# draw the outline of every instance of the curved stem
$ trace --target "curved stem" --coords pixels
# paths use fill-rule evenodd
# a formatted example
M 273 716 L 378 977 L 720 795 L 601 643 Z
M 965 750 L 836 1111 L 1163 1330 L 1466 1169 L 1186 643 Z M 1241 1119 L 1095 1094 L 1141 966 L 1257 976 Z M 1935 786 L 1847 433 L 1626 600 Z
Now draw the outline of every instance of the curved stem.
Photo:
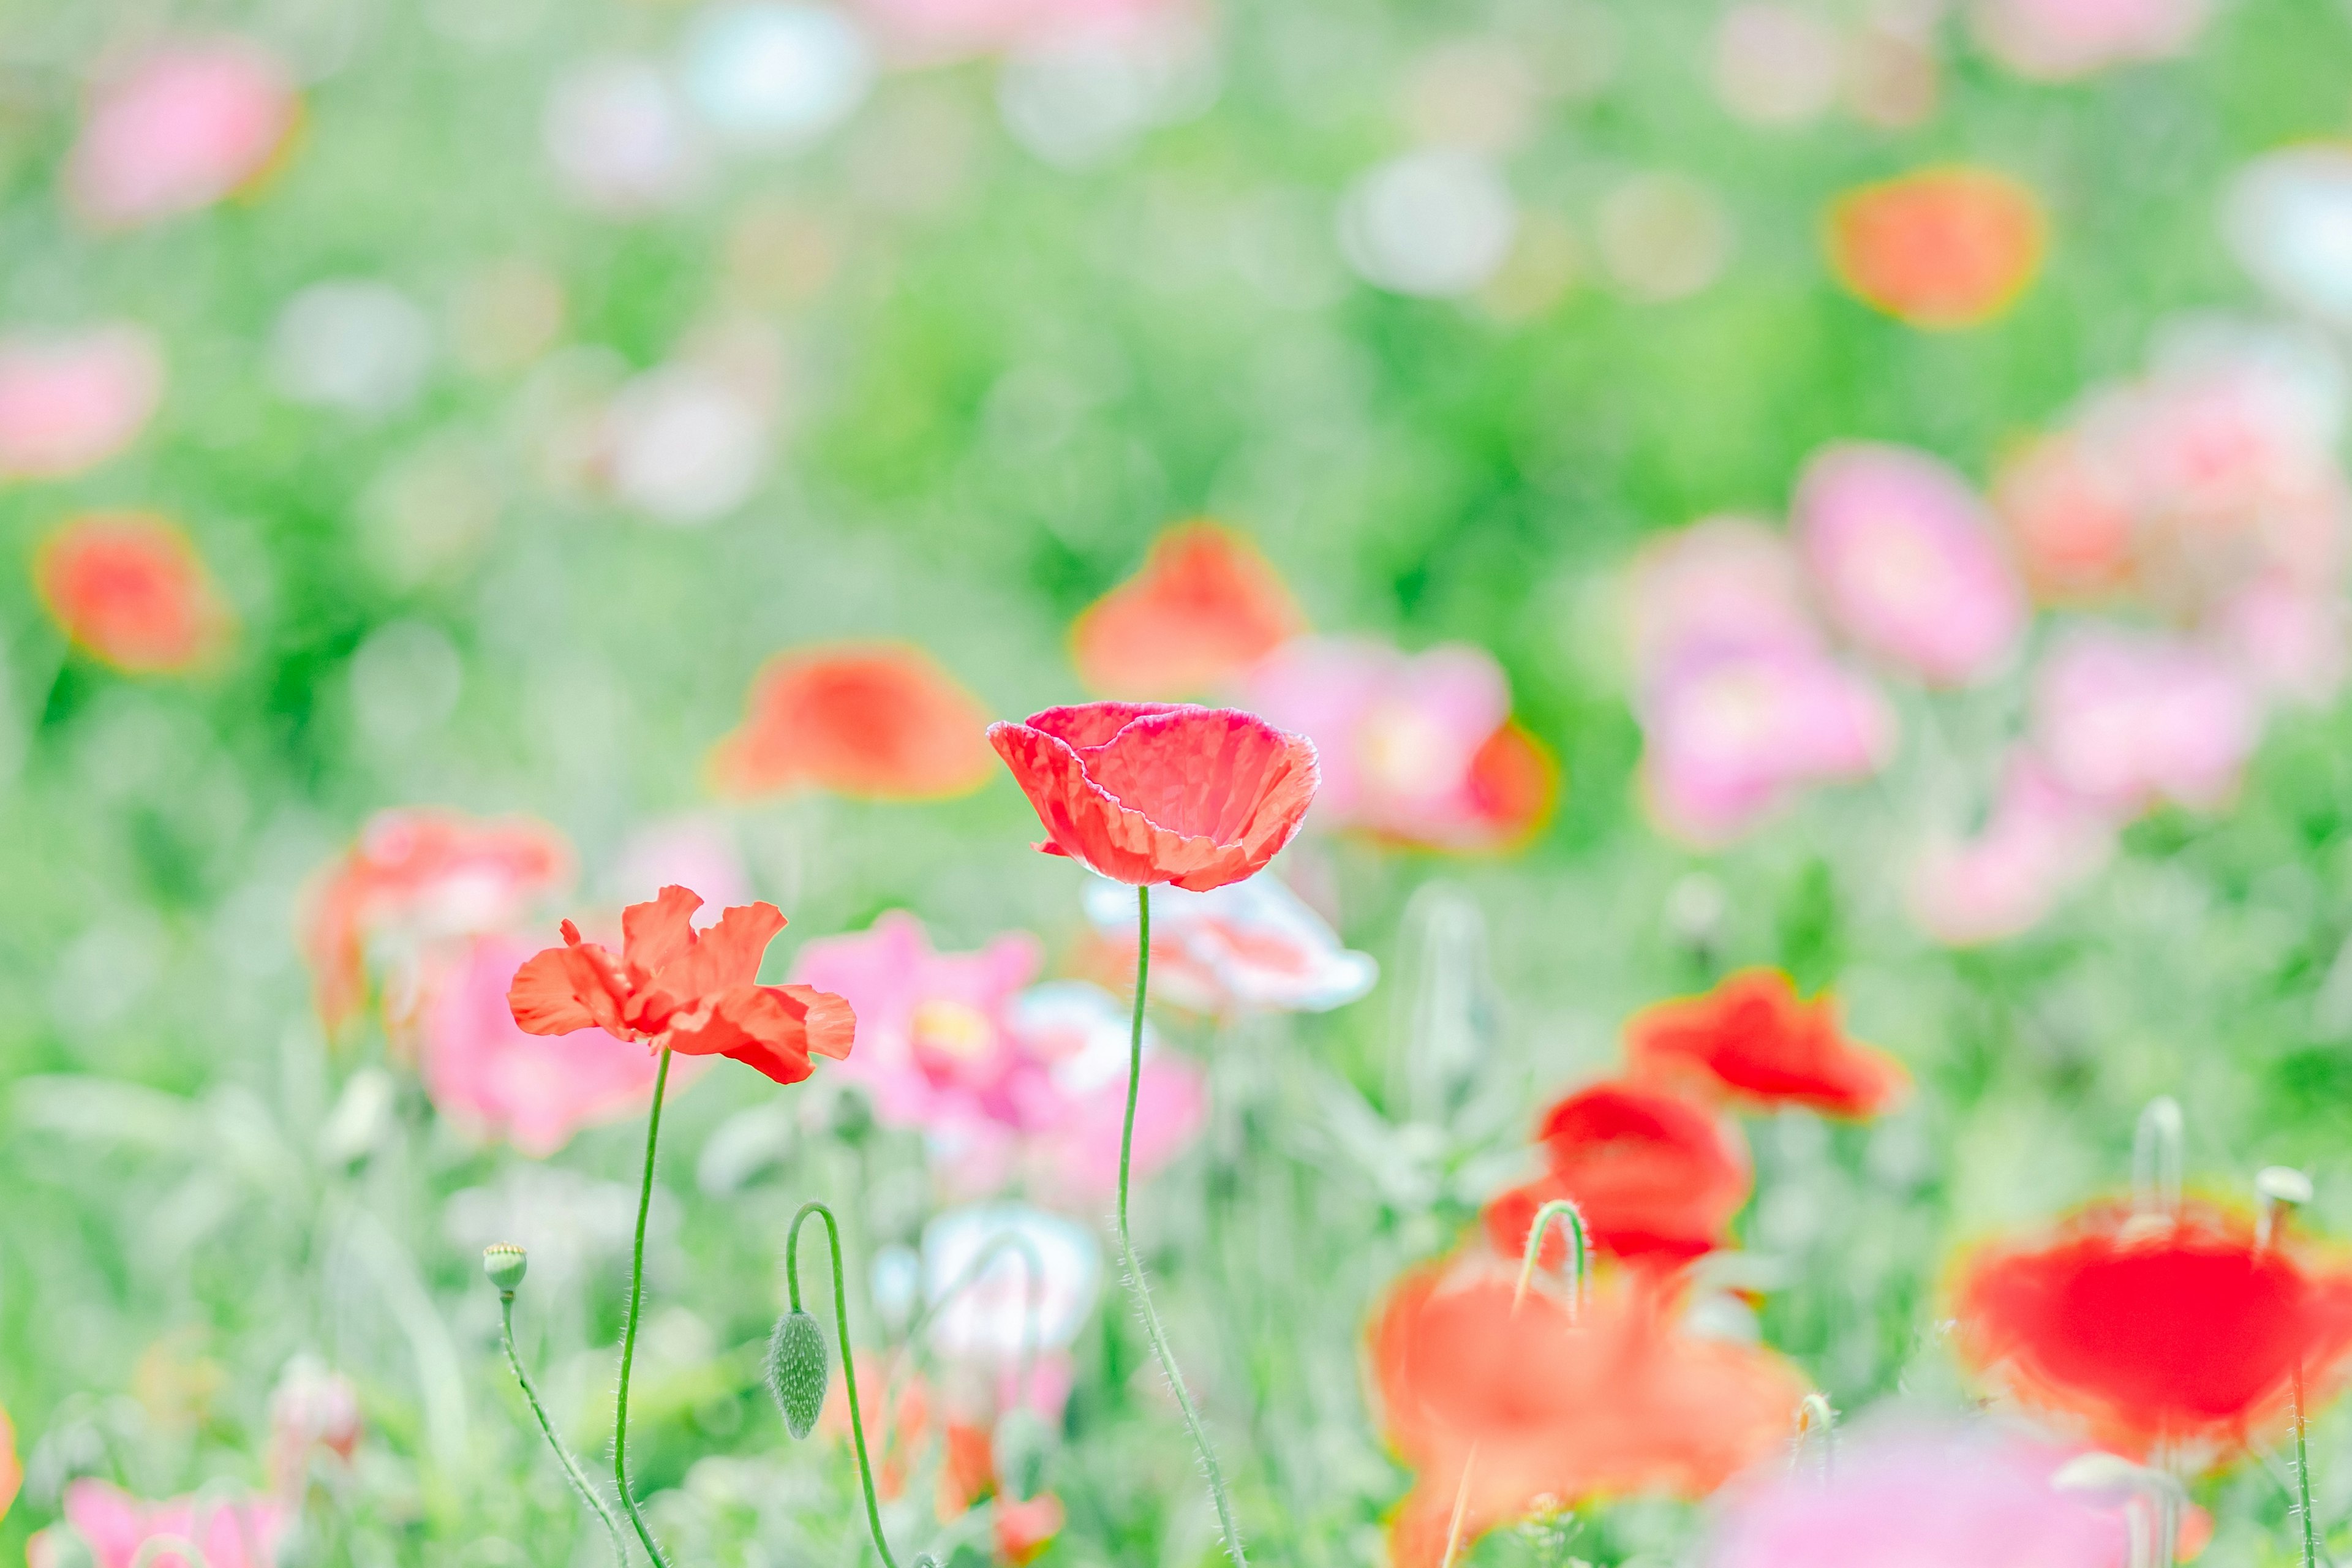
M 504 1347 L 511 1368 L 546 1439 L 575 1492 L 594 1510 L 610 1535 L 615 1563 L 627 1568 L 628 1554 L 617 1523 L 601 1498 L 597 1496 L 559 1437 L 517 1352 L 512 1328 L 513 1292 L 499 1292 Z
M 1205 1471 L 1228 1554 L 1234 1568 L 1246 1568 L 1246 1557 L 1215 1456 L 1150 1300 L 1146 1277 L 1130 1238 L 1129 1211 L 1133 1138 L 1139 1094 L 1150 946 L 1149 885 L 1137 888 L 1139 913 L 1137 975 L 1133 999 L 1129 1062 L 1117 1189 L 1117 1230 L 1128 1279 L 1158 1363 L 1177 1401 Z
M 635 1222 L 631 1283 L 617 1390 L 614 1449 L 614 1470 L 620 1499 L 650 1560 L 660 1568 L 669 1565 L 643 1519 L 634 1497 L 625 1465 L 628 1394 L 641 1305 L 646 1231 L 653 1185 L 658 1132 L 671 1052 L 666 1045 L 660 1050 L 649 1118 L 639 1205 Z
M 871 1535 L 887 1568 L 898 1568 L 884 1534 L 863 1422 L 855 1363 L 847 1324 L 846 1299 L 838 1224 L 829 1206 L 820 1200 L 810 1200 L 800 1206 L 788 1231 L 785 1257 L 790 1308 L 796 1312 L 803 1310 L 797 1259 L 797 1240 L 803 1225 L 813 1213 L 823 1218 L 830 1249 L 838 1341 L 846 1390 L 854 1443 Z M 915 1568 L 923 1568 L 934 1561 L 927 1552 L 915 1558 Z

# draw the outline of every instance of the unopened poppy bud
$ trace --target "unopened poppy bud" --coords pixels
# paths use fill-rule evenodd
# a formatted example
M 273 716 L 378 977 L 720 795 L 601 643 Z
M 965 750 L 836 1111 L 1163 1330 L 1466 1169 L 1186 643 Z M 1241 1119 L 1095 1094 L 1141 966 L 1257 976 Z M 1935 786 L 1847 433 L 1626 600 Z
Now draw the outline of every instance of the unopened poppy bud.
M 528 1262 L 527 1251 L 518 1244 L 496 1243 L 483 1248 L 483 1265 L 486 1275 L 501 1295 L 511 1295 L 517 1290 L 526 1276 Z
M 811 1314 L 796 1310 L 785 1313 L 777 1321 L 769 1349 L 766 1366 L 768 1385 L 783 1415 L 791 1434 L 795 1439 L 805 1438 L 814 1426 L 824 1402 L 829 1384 L 829 1352 L 820 1325 Z
M 998 1484 L 1003 1490 L 1016 1501 L 1028 1501 L 1042 1489 L 1045 1468 L 1055 1446 L 1055 1436 L 1045 1419 L 1025 1406 L 1007 1410 L 998 1420 L 991 1440 Z

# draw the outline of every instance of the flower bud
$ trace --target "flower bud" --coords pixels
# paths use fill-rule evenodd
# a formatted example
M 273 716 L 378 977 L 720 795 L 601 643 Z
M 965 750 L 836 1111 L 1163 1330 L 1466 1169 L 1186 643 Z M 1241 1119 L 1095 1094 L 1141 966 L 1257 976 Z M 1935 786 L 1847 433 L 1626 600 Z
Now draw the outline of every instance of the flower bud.
M 999 1487 L 1014 1500 L 1025 1502 L 1035 1497 L 1042 1489 L 1045 1465 L 1055 1445 L 1055 1435 L 1042 1416 L 1025 1406 L 1008 1409 L 997 1421 L 991 1441 Z
M 829 1384 L 829 1352 L 820 1326 L 814 1317 L 795 1309 L 778 1318 L 769 1349 L 766 1366 L 768 1385 L 782 1414 L 791 1435 L 796 1439 L 805 1438 L 814 1428 L 824 1402 Z
M 483 1249 L 483 1265 L 486 1275 L 502 1296 L 511 1296 L 523 1281 L 527 1271 L 528 1258 L 525 1249 L 518 1244 L 503 1243 L 491 1244 Z

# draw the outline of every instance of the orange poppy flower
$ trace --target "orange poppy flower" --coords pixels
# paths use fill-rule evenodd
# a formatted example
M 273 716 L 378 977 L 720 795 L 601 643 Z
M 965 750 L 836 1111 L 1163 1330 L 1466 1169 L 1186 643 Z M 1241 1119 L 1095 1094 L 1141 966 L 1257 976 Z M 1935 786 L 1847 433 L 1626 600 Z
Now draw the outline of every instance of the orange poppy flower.
M 950 1419 L 945 1427 L 937 1511 L 942 1521 L 956 1519 L 996 1490 L 996 1477 L 992 1432 L 985 1426 L 967 1421 Z
M 1487 851 L 1516 849 L 1531 840 L 1549 818 L 1559 795 L 1560 773 L 1559 763 L 1539 741 L 1515 719 L 1500 726 L 1472 755 L 1465 789 L 1477 830 L 1465 837 L 1460 847 Z
M 1575 1201 L 1583 1216 L 1589 1243 L 1598 1254 L 1671 1268 L 1726 1244 L 1729 1224 L 1748 1195 L 1752 1177 L 1743 1148 L 1710 1112 L 1675 1096 L 1629 1084 L 1602 1082 L 1571 1094 L 1549 1108 L 1538 1127 L 1549 1166 L 1543 1177 L 1495 1198 L 1485 1213 L 1487 1234 L 1497 1251 L 1513 1259 L 1522 1256 L 1533 1219 L 1545 1203 L 1562 1198 Z M 1564 1261 L 1566 1245 L 1555 1228 L 1543 1238 L 1540 1260 L 1550 1268 Z
M 769 660 L 753 682 L 746 721 L 713 751 L 711 768 L 719 791 L 738 797 L 812 786 L 851 797 L 892 800 L 937 799 L 969 794 L 986 783 L 989 752 L 981 741 L 987 715 L 975 698 L 919 647 L 887 643 L 831 645 L 793 650 Z
M 1318 786 L 1314 744 L 1243 711 L 1176 704 L 1097 703 L 1045 710 L 1021 722 L 992 724 L 986 733 L 1036 810 L 1048 837 L 1038 850 L 1076 858 L 1103 876 L 1132 885 L 1168 883 L 1192 891 L 1207 891 L 1244 879 L 1262 869 L 1296 833 Z
M 1825 237 L 1832 266 L 1843 285 L 1864 302 L 1919 328 L 1949 329 L 1977 325 L 2001 314 L 2021 294 L 2039 270 L 2047 240 L 2041 205 L 2029 187 L 2005 174 L 1965 165 L 1927 169 L 1847 193 L 1832 205 Z
M 1528 1513 L 1544 1498 L 1571 1506 L 1594 1496 L 1658 1489 L 1696 1497 L 1708 1493 L 1784 1439 L 1807 1385 L 1787 1363 L 1759 1347 L 1682 1334 L 1664 1315 L 1664 1299 L 1637 1281 L 1603 1279 L 1573 1319 L 1563 1301 L 1538 1290 L 1517 1301 L 1507 1271 L 1449 1279 L 1442 1266 L 1410 1272 L 1392 1291 L 1372 1329 L 1370 1350 L 1389 1439 L 1418 1479 L 1391 1522 L 1391 1561 L 1400 1568 L 1429 1568 L 1442 1562 L 1458 1494 L 1462 1502 L 1462 1542 Z
M 1071 630 L 1072 657 L 1086 685 L 1108 694 L 1133 699 L 1164 699 L 1195 695 L 1214 688 L 1305 628 L 1304 617 L 1273 568 L 1244 536 L 1213 522 L 1200 521 L 1171 527 L 1155 541 L 1141 570 L 1080 613 Z
M 2142 1215 L 2113 1204 L 2091 1208 L 2066 1221 L 2048 1238 L 1983 1249 L 1962 1270 L 1955 1302 L 1964 1355 L 1980 1370 L 1998 1372 L 2022 1400 L 2079 1419 L 2100 1444 L 2134 1456 L 2182 1442 L 2234 1449 L 2284 1414 L 2298 1367 L 2309 1384 L 2330 1385 L 2352 1343 L 2352 1269 L 2318 1266 L 2288 1244 L 2258 1245 L 2250 1221 L 2212 1205 L 2189 1205 L 2177 1218 Z
M 226 648 L 234 624 L 193 543 L 180 528 L 159 514 L 139 511 L 89 513 L 68 521 L 42 544 L 33 563 L 36 589 L 46 608 L 74 644 L 102 662 L 129 673 L 171 673 L 198 667 Z
M 1043 1490 L 1028 1500 L 1015 1500 L 1000 1494 L 995 1505 L 993 1534 L 999 1555 L 1016 1568 L 1023 1568 L 1038 1557 L 1065 1527 L 1066 1511 L 1055 1494 Z
M 1879 1113 L 1904 1092 L 1909 1078 L 1900 1063 L 1883 1052 L 1848 1038 L 1840 1027 L 1834 1000 L 1826 994 L 1809 1003 L 1800 1000 L 1787 974 L 1761 967 L 1735 973 L 1705 994 L 1661 1003 L 1639 1012 L 1625 1027 L 1628 1058 L 1636 1076 L 1696 1085 L 1757 1109 L 1801 1104 L 1837 1117 L 1866 1117 Z
M 855 1016 L 844 998 L 803 984 L 762 985 L 755 980 L 765 948 L 787 921 L 773 905 L 761 901 L 729 909 L 715 924 L 698 933 L 690 921 L 702 899 L 682 887 L 669 886 L 653 900 L 623 910 L 624 949 L 618 959 L 600 944 L 584 942 L 572 920 L 561 923 L 565 946 L 544 950 L 521 964 L 508 995 L 517 1026 L 536 1035 L 561 1035 L 597 1026 L 618 1039 L 654 1042 L 686 1056 L 719 1055 L 742 1062 L 782 1084 L 797 1083 L 813 1072 L 812 1053 L 841 1060 L 849 1055 L 854 1038 Z

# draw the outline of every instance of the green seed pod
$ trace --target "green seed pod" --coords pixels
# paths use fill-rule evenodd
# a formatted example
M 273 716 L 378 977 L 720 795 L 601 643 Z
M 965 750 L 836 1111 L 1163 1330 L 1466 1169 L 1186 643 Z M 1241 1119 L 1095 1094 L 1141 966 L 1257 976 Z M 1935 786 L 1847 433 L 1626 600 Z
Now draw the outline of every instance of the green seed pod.
M 493 1286 L 503 1295 L 511 1295 L 521 1284 L 527 1272 L 528 1258 L 524 1247 L 511 1243 L 495 1243 L 483 1249 L 483 1268 Z
M 768 1352 L 766 1370 L 769 1387 L 782 1414 L 791 1435 L 796 1439 L 805 1438 L 814 1428 L 825 1399 L 829 1384 L 830 1355 L 820 1324 L 806 1311 L 791 1310 L 778 1319 Z
M 991 1441 L 999 1487 L 1015 1501 L 1028 1501 L 1043 1489 L 1045 1468 L 1055 1446 L 1055 1434 L 1040 1415 L 1024 1406 L 1007 1410 L 998 1420 Z

